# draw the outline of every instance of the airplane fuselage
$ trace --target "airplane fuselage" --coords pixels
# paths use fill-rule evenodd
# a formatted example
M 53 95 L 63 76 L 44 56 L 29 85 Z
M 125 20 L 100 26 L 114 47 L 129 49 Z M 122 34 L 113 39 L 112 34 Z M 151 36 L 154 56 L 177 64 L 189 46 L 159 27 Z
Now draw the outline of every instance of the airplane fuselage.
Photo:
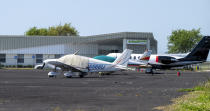
M 119 67 L 123 67 L 124 66 L 117 65 L 115 65 L 111 63 L 103 61 L 90 58 L 89 57 L 88 60 L 87 67 L 85 67 L 83 68 L 78 65 L 79 66 L 75 66 L 75 68 L 82 71 L 83 72 L 102 72 L 117 71 L 121 69 L 119 68 L 117 68 Z M 44 60 L 45 65 L 53 69 L 53 68 L 57 67 L 61 67 L 62 68 L 65 70 L 66 69 L 72 69 L 67 65 L 69 64 L 65 64 L 59 61 L 59 59 L 49 59 L 45 61 Z M 85 58 L 87 59 L 87 57 L 80 56 L 80 57 Z M 117 66 L 119 66 L 117 67 L 116 66 Z

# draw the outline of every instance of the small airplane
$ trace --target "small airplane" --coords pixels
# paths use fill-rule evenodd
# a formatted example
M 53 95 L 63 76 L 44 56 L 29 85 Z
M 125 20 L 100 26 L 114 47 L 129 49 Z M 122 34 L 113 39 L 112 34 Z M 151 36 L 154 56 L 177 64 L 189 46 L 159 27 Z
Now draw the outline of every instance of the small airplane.
M 125 49 L 122 54 L 121 56 L 117 57 L 117 59 L 112 63 L 87 57 L 78 55 L 75 55 L 79 52 L 78 51 L 73 54 L 66 55 L 58 59 L 48 59 L 43 61 L 43 64 L 35 66 L 35 69 L 42 69 L 47 66 L 48 67 L 54 70 L 48 73 L 48 77 L 56 77 L 56 75 L 61 74 L 57 71 L 60 70 L 63 72 L 64 71 L 68 71 L 64 73 L 64 75 L 65 77 L 70 78 L 74 75 L 76 75 L 82 78 L 82 77 L 86 76 L 89 72 L 113 72 L 123 70 L 127 70 L 127 66 L 129 59 L 130 56 L 132 52 L 133 51 L 129 49 Z

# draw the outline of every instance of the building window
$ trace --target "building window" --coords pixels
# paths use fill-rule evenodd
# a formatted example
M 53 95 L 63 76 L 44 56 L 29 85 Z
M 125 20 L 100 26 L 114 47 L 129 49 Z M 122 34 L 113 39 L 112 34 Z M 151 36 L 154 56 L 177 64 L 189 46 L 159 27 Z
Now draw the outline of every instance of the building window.
M 0 61 L 1 63 L 5 63 L 6 61 L 6 54 L 0 54 Z
M 36 63 L 42 63 L 43 61 L 43 54 L 36 54 Z
M 17 63 L 24 63 L 24 54 L 17 54 Z
M 62 57 L 62 54 L 55 54 L 55 58 L 59 58 Z
M 120 51 L 118 50 L 112 50 L 109 52 L 114 53 L 118 53 Z

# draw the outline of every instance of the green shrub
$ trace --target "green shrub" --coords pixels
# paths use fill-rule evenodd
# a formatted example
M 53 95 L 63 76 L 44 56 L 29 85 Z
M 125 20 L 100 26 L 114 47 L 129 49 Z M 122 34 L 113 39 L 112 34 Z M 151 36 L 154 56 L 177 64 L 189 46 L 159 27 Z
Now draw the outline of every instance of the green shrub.
M 29 68 L 33 68 L 33 66 L 32 65 L 28 65 L 25 67 Z
M 23 68 L 23 65 L 17 65 L 18 68 Z

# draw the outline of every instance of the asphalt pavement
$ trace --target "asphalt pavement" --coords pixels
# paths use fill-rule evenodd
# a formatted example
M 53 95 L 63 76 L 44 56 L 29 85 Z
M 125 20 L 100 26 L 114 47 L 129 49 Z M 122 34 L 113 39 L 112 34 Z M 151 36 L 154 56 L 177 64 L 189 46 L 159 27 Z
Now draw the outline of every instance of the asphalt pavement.
M 160 73 L 152 75 L 150 74 L 146 74 L 139 72 L 117 72 L 110 75 L 99 76 L 98 74 L 90 74 L 83 78 L 76 77 L 70 78 L 64 78 L 63 75 L 60 75 L 55 78 L 48 78 L 47 73 L 49 71 L 33 70 L 4 70 L 0 69 L 0 111 L 152 111 L 154 107 L 171 104 L 171 98 L 176 98 L 186 93 L 177 91 L 181 88 L 191 88 L 205 81 L 207 81 L 210 76 L 210 72 L 192 72 L 190 71 L 182 72 L 180 77 L 177 76 L 177 72 L 173 71 L 157 71 Z

